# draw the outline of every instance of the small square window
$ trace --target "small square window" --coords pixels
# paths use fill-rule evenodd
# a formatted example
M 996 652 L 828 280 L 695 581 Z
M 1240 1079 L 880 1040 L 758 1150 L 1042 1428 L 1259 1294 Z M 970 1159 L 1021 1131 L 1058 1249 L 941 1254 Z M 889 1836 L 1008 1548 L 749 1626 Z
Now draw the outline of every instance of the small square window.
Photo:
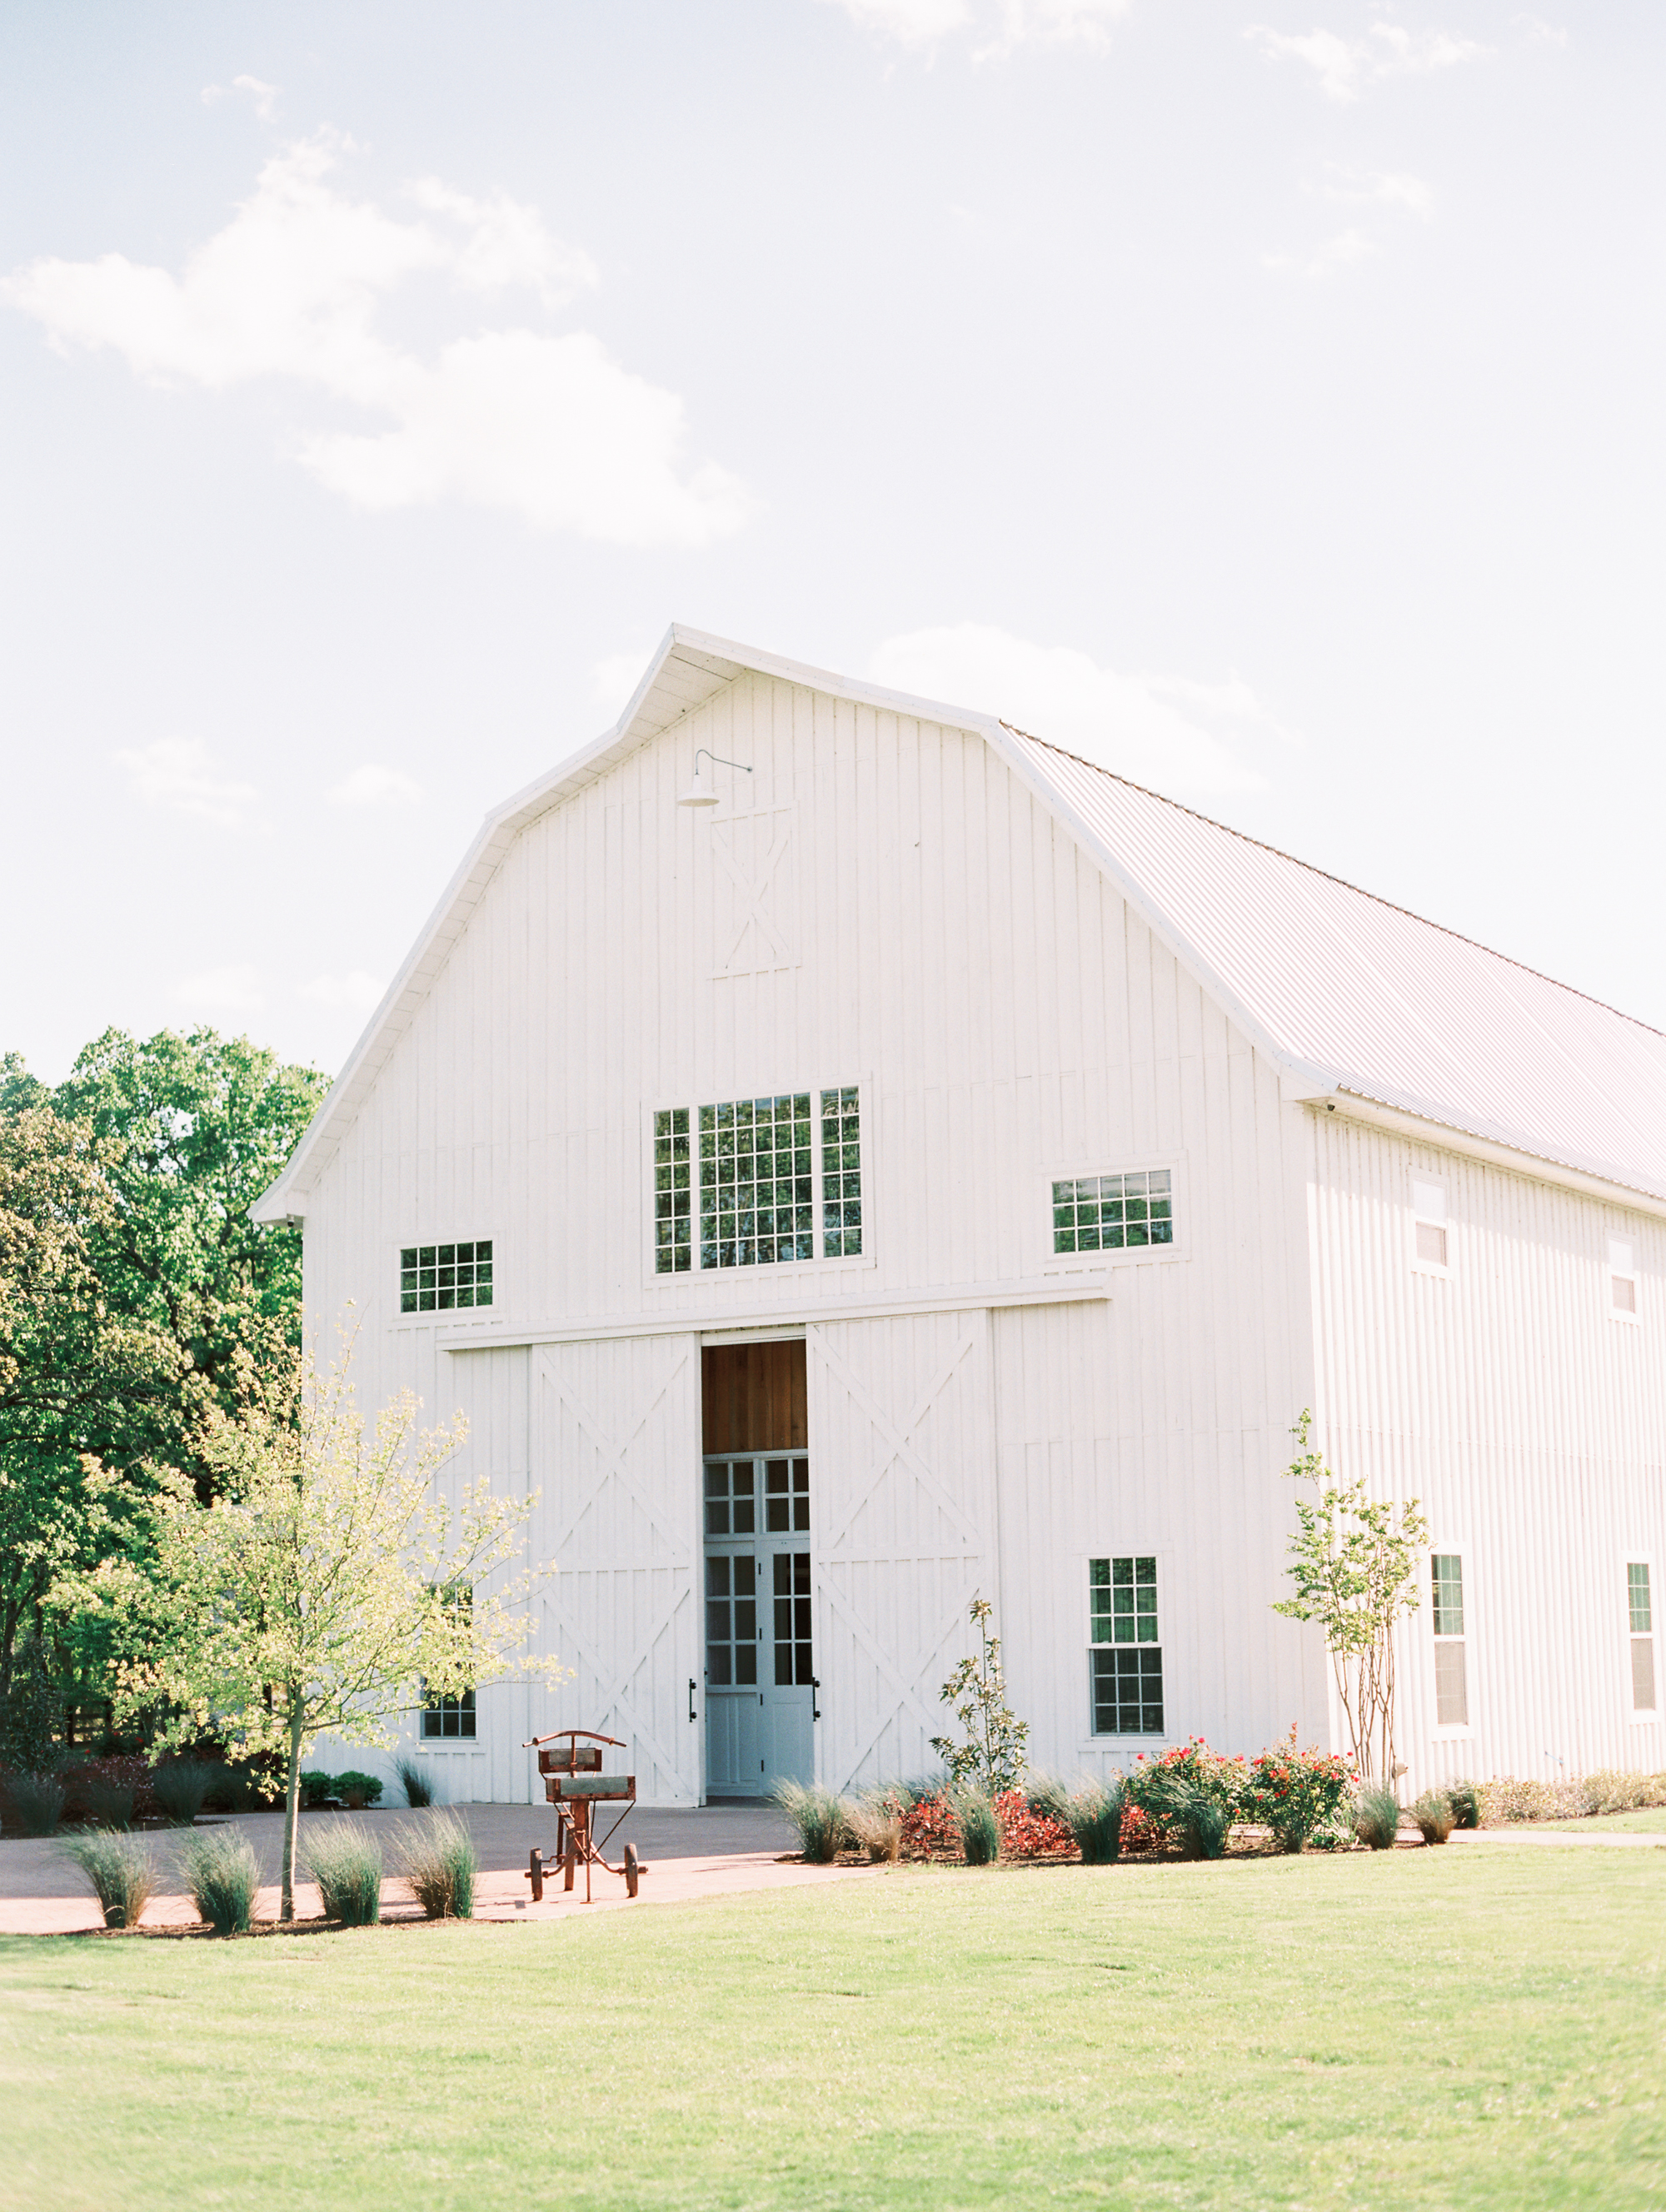
M 489 1306 L 493 1303 L 493 1243 L 489 1240 L 477 1240 L 471 1243 L 400 1249 L 400 1311 L 410 1312 Z
M 1171 1244 L 1174 1234 L 1172 1177 L 1170 1170 L 1150 1170 L 1053 1182 L 1052 1188 L 1052 1221 L 1055 1254 L 1142 1248 Z
M 1416 1254 L 1420 1262 L 1444 1268 L 1447 1264 L 1447 1231 L 1444 1225 L 1420 1221 L 1416 1224 Z

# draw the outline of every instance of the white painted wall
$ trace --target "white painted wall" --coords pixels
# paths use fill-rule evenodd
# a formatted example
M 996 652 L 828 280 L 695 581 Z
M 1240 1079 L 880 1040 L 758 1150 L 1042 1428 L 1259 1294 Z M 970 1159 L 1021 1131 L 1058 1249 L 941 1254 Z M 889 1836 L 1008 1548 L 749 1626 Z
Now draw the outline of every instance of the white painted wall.
M 1420 1498 L 1438 1549 L 1463 1557 L 1470 1727 L 1461 1731 L 1437 1728 L 1428 1588 L 1400 1641 L 1401 1735 L 1412 1788 L 1462 1775 L 1554 1778 L 1604 1765 L 1657 1770 L 1666 1765 L 1666 1729 L 1632 1713 L 1625 1562 L 1652 1560 L 1657 1616 L 1666 1538 L 1666 1226 L 1657 1219 L 1319 1109 L 1308 1109 L 1319 1437 L 1337 1468 L 1365 1474 L 1377 1495 Z M 1415 1262 L 1413 1180 L 1444 1187 L 1450 1267 L 1444 1274 Z M 1636 1322 L 1614 1317 L 1607 1261 L 1609 1236 L 1631 1239 L 1640 1267 Z

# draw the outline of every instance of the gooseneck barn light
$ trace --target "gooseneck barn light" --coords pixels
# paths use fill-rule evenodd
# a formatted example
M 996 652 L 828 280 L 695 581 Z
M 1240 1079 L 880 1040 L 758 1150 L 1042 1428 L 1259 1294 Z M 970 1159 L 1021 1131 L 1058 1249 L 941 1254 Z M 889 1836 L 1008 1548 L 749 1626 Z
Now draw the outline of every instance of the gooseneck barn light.
M 750 766 L 725 759 L 714 754 L 707 748 L 702 747 L 696 750 L 693 781 L 689 787 L 679 794 L 677 802 L 681 807 L 706 808 L 717 804 L 719 794 L 702 779 L 700 764 L 702 757 L 716 765 L 727 765 L 748 774 L 754 772 Z

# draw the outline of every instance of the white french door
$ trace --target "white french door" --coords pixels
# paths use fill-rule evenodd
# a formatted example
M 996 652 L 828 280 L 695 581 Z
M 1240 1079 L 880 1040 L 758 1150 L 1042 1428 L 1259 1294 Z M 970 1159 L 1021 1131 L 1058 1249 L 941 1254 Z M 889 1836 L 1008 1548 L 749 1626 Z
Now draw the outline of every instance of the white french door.
M 813 1602 L 807 1457 L 801 1454 L 750 1454 L 708 1458 L 704 1463 L 707 1785 L 708 1796 L 759 1796 L 783 1778 L 810 1782 L 815 1774 L 813 1723 L 818 1716 L 812 1632 Z

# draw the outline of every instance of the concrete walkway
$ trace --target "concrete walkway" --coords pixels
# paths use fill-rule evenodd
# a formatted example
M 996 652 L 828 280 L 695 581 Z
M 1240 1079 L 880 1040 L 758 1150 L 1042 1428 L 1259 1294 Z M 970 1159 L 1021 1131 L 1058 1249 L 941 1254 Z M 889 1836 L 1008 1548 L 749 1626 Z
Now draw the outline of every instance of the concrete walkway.
M 1515 1822 L 1494 1827 L 1454 1831 L 1450 1841 L 1470 1844 L 1493 1843 L 1524 1843 L 1541 1846 L 1608 1849 L 1666 1849 L 1666 1834 L 1647 1832 L 1605 1832 L 1544 1828 L 1536 1824 Z
M 869 1870 L 782 1863 L 797 1842 L 787 1823 L 769 1806 L 713 1806 L 697 1810 L 635 1808 L 606 1853 L 616 1865 L 628 1838 L 646 1865 L 638 1901 L 660 1901 L 873 1877 Z M 532 1905 L 525 1871 L 534 1844 L 548 1856 L 555 1847 L 555 1814 L 548 1807 L 477 1805 L 452 1808 L 466 1820 L 480 1857 L 475 1917 L 490 1920 L 550 1919 L 627 1904 L 623 1881 L 598 1870 L 593 1873 L 593 1904 L 586 1908 L 582 1869 L 572 1895 L 547 1884 L 542 1904 Z M 0 1838 L 0 1933 L 64 1933 L 102 1928 L 101 1913 L 80 1869 L 64 1856 L 57 1839 Z M 337 1814 L 303 1812 L 300 1826 L 300 1861 L 305 1869 L 307 1836 L 321 1823 L 344 1819 L 380 1840 L 390 1876 L 383 1884 L 384 1913 L 395 1919 L 422 1917 L 404 1884 L 392 1877 L 401 1830 L 420 1816 L 401 1809 Z M 279 1906 L 283 1816 L 274 1811 L 222 1820 L 207 1815 L 198 1827 L 236 1828 L 252 1842 L 262 1873 L 256 1919 L 276 1919 Z M 184 1831 L 156 1831 L 145 1835 L 161 1873 L 159 1890 L 143 1917 L 145 1926 L 197 1924 L 198 1915 L 178 1871 Z M 322 1912 L 317 1887 L 304 1881 L 296 1883 L 296 1916 L 304 1920 Z

